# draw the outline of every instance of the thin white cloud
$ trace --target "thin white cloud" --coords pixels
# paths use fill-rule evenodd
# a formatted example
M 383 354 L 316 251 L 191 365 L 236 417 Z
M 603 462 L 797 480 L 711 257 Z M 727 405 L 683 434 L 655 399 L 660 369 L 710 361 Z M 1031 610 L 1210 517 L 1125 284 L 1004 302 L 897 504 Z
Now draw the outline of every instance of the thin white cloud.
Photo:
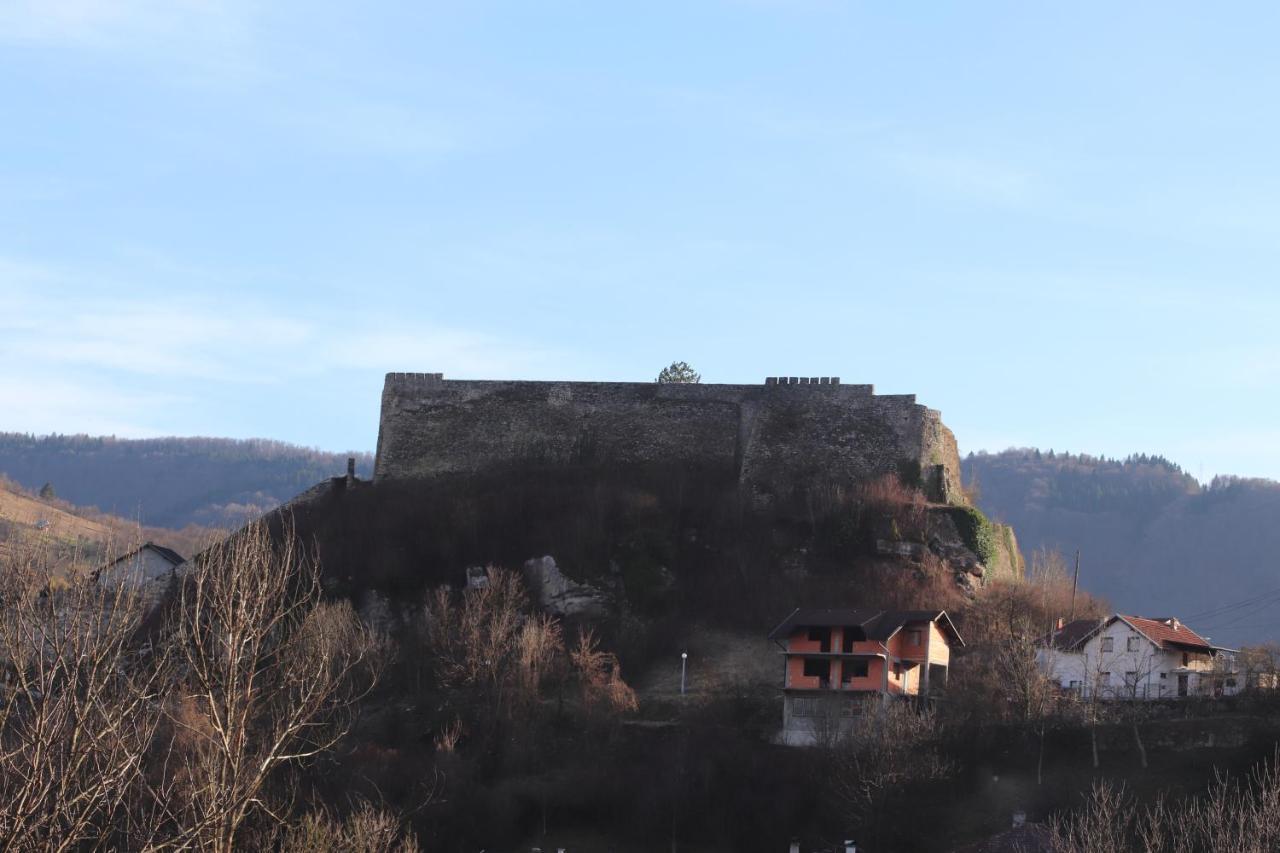
M 176 266 L 162 259 L 154 269 L 135 269 L 138 278 L 167 280 L 164 290 L 147 291 L 123 287 L 110 276 L 88 275 L 0 258 L 0 286 L 10 310 L 0 313 L 0 360 L 28 378 L 27 390 L 48 379 L 54 389 L 67 377 L 92 373 L 104 377 L 104 383 L 185 389 L 191 380 L 244 385 L 280 384 L 333 371 L 445 371 L 455 375 L 482 376 L 523 375 L 569 360 L 545 344 L 513 340 L 424 318 L 336 312 L 321 305 L 301 305 L 278 298 L 226 293 L 222 298 L 184 293 L 183 277 L 207 293 L 213 273 L 185 269 L 185 275 L 174 274 Z
M 0 41 L 43 48 L 67 49 L 109 56 L 124 62 L 164 68 L 168 79 L 195 77 L 203 81 L 243 81 L 258 75 L 256 19 L 260 7 L 252 0 L 6 0 L 0 4 Z
M 552 365 L 565 360 L 561 354 L 545 346 L 505 340 L 492 335 L 425 324 L 418 329 L 396 328 L 387 330 L 373 329 L 337 336 L 330 346 L 322 363 L 331 368 L 386 371 L 444 372 L 448 375 L 467 378 L 528 376 L 539 374 Z
M 434 159 L 454 152 L 462 146 L 457 124 L 396 103 L 350 101 L 330 103 L 305 111 L 295 111 L 275 115 L 274 120 L 286 123 L 291 132 L 308 144 L 340 153 L 367 155 Z
M 962 197 L 1002 206 L 1019 206 L 1031 201 L 1042 188 L 1036 175 L 1025 169 L 1004 161 L 955 152 L 906 150 L 889 153 L 884 160 L 892 170 L 926 191 Z
M 28 369 L 0 376 L 0 411 L 5 412 L 0 430 L 43 434 L 73 430 L 95 435 L 113 435 L 136 438 L 157 436 L 163 432 L 145 421 L 157 411 L 180 402 L 180 398 L 170 394 L 129 390 L 90 379 L 51 377 L 47 371 Z
M 206 35 L 228 35 L 241 32 L 246 4 L 230 0 L 9 0 L 0 7 L 0 38 L 40 43 L 108 47 L 122 47 L 132 43 L 158 40 L 178 34 L 202 31 Z

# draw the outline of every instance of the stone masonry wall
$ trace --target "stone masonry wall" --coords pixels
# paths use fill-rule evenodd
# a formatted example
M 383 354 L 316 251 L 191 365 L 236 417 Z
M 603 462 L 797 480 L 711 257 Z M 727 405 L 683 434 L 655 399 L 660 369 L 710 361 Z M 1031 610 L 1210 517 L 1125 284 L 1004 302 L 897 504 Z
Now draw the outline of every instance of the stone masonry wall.
M 876 396 L 870 385 L 844 385 L 837 379 L 772 379 L 758 385 L 445 380 L 441 374 L 389 373 L 385 381 L 374 480 L 430 477 L 444 473 L 473 472 L 506 462 L 679 462 L 724 468 L 761 495 L 801 482 L 858 482 L 917 463 L 926 487 L 938 499 L 959 500 L 959 459 L 954 437 L 935 411 L 916 403 L 913 395 Z

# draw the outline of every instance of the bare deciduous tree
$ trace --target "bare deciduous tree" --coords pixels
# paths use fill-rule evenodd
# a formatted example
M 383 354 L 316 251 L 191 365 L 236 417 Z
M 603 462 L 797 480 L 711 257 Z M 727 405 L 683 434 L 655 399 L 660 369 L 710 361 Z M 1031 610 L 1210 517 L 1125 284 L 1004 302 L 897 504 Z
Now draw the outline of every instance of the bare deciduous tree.
M 361 803 L 344 819 L 340 819 L 325 811 L 309 814 L 287 830 L 280 848 L 281 853 L 417 853 L 420 849 L 412 834 L 406 830 L 399 818 L 368 803 Z
M 489 566 L 486 575 L 486 583 L 478 588 L 468 588 L 457 602 L 448 588 L 437 589 L 427 604 L 427 629 L 439 679 L 448 686 L 500 688 L 508 675 L 513 661 L 513 653 L 519 643 L 529 601 L 521 579 L 515 572 Z
M 846 737 L 842 737 L 831 754 L 833 763 L 832 786 L 847 815 L 875 839 L 879 836 L 878 816 L 883 812 L 886 798 L 904 784 L 943 778 L 951 772 L 951 767 L 942 756 L 937 743 L 937 719 L 932 712 L 918 712 L 906 703 L 896 703 L 880 708 L 870 708 L 853 719 Z
M 322 603 L 319 571 L 301 550 L 290 529 L 276 541 L 261 522 L 207 552 L 182 582 L 172 640 L 184 675 L 169 717 L 175 729 L 174 760 L 181 772 L 169 774 L 170 786 L 160 797 L 167 817 L 179 828 L 175 844 L 226 853 L 233 850 L 251 818 L 266 818 L 268 827 L 281 818 L 272 808 L 270 783 L 277 771 L 330 749 L 347 732 L 355 704 L 372 685 L 377 659 L 375 639 L 355 617 L 348 603 Z
M 162 657 L 137 646 L 137 634 L 144 611 L 137 593 L 127 584 L 101 585 L 83 577 L 56 585 L 39 553 L 31 553 L 10 559 L 0 572 L 0 664 L 5 676 L 0 684 L 0 849 L 62 851 L 91 846 L 145 846 L 154 828 L 138 822 L 130 804 L 140 793 L 144 759 L 161 720 L 160 708 L 168 685 L 168 668 Z
M 1161 797 L 1149 806 L 1140 809 L 1124 791 L 1104 781 L 1095 783 L 1082 808 L 1071 814 L 1057 816 L 1050 824 L 1049 848 L 1054 853 L 1213 853 L 1230 850 L 1234 853 L 1268 853 L 1280 848 L 1280 769 L 1275 758 L 1258 766 L 1242 784 L 1219 775 L 1206 794 L 1176 802 Z
M 638 700 L 633 689 L 622 680 L 619 661 L 613 653 L 600 650 L 594 629 L 586 628 L 579 631 L 577 644 L 570 652 L 570 658 L 581 687 L 583 705 L 589 709 L 603 708 L 615 713 L 635 710 L 638 706 Z

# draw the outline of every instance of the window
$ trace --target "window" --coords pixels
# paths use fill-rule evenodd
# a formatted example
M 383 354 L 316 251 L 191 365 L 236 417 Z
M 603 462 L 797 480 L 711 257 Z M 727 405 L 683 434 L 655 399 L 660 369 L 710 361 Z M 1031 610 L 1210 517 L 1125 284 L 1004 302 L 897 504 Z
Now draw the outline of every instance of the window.
M 830 651 L 831 628 L 827 627 L 821 628 L 810 628 L 808 632 L 808 640 L 812 642 L 818 642 L 820 645 L 820 651 L 825 653 Z
M 1114 638 L 1109 636 L 1101 638 L 1101 652 L 1112 652 L 1114 648 Z
M 792 700 L 792 712 L 793 716 L 802 717 L 808 717 L 817 716 L 818 707 L 815 699 L 811 697 L 794 697 Z
M 1187 667 L 1189 664 L 1189 660 L 1190 658 L 1189 653 L 1182 653 L 1182 666 Z
M 1079 692 L 1081 688 L 1081 681 L 1077 680 L 1070 680 L 1068 689 L 1072 692 Z
M 1127 671 L 1125 674 L 1125 687 L 1131 690 L 1136 689 L 1138 682 L 1138 673 L 1135 671 Z
M 803 675 L 807 677 L 817 677 L 821 679 L 828 679 L 830 675 L 830 660 L 809 659 L 805 659 L 803 666 Z
M 1108 671 L 1098 673 L 1098 683 L 1103 686 L 1106 686 L 1110 685 L 1111 677 L 1111 673 Z
M 843 681 L 848 682 L 855 678 L 867 678 L 869 674 L 869 663 L 865 660 L 853 660 L 843 662 L 842 673 Z
M 906 631 L 908 644 L 914 647 L 920 647 L 923 643 L 923 632 L 919 629 L 910 629 Z
M 1140 638 L 1136 636 L 1130 636 L 1127 641 L 1127 650 L 1130 652 L 1136 652 L 1140 650 Z

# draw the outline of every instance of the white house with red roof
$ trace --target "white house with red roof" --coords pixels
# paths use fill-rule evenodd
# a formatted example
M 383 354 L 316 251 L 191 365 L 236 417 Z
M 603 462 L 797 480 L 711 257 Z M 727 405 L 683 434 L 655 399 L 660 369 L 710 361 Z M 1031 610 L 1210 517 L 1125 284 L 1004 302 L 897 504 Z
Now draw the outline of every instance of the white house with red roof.
M 1036 659 L 1043 673 L 1062 688 L 1086 698 L 1146 700 L 1232 695 L 1244 686 L 1235 666 L 1235 650 L 1214 645 L 1174 617 L 1149 618 L 1118 614 L 1102 619 L 1082 619 L 1060 625 L 1042 640 Z

